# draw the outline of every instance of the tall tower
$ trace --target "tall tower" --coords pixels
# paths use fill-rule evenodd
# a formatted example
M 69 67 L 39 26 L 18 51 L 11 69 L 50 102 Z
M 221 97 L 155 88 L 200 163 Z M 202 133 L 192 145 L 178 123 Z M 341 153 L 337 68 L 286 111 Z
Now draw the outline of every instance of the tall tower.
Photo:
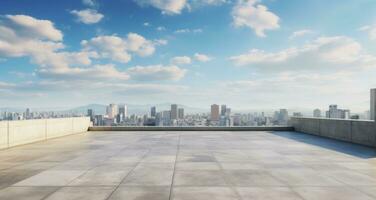
M 114 119 L 118 113 L 118 106 L 115 104 L 110 104 L 107 108 L 107 114 L 110 119 Z
M 376 88 L 372 89 L 370 91 L 370 119 L 372 120 L 376 120 Z
M 221 105 L 221 116 L 225 116 L 226 114 L 226 110 L 227 106 L 225 105 Z
M 211 120 L 214 121 L 219 121 L 219 105 L 215 104 L 214 104 L 212 105 L 211 106 Z
M 152 107 L 151 108 L 151 117 L 156 117 L 156 107 L 154 106 Z
M 175 120 L 178 119 L 178 105 L 176 104 L 172 104 L 171 107 L 171 120 Z

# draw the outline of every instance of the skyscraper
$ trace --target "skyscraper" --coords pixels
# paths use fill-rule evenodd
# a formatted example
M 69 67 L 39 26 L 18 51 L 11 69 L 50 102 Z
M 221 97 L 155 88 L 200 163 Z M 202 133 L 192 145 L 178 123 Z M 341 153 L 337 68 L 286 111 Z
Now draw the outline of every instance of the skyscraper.
M 212 105 L 211 106 L 211 118 L 209 118 L 213 121 L 219 121 L 219 115 L 220 117 L 219 112 L 219 105 L 215 104 L 214 104 Z
M 179 108 L 178 111 L 178 118 L 180 119 L 184 119 L 184 108 Z
M 152 107 L 151 108 L 151 117 L 156 117 L 156 107 L 154 106 Z
M 376 120 L 376 88 L 372 89 L 371 88 L 370 94 L 371 92 L 370 99 L 370 119 L 372 120 Z
M 128 112 L 127 107 L 124 103 L 124 105 L 120 105 L 119 108 L 119 113 L 117 113 L 121 115 L 121 113 L 124 118 L 127 116 L 127 110 Z
M 172 104 L 171 107 L 171 120 L 177 120 L 178 118 L 178 105 L 176 104 Z
M 115 104 L 110 104 L 107 108 L 106 115 L 107 113 L 108 118 L 113 119 L 115 118 L 118 113 L 118 106 Z
M 225 116 L 226 114 L 226 109 L 227 111 L 226 107 L 227 109 L 226 105 L 221 105 L 221 116 Z
M 87 112 L 87 116 L 90 117 L 90 121 L 94 122 L 94 116 L 95 118 L 93 109 L 88 109 Z

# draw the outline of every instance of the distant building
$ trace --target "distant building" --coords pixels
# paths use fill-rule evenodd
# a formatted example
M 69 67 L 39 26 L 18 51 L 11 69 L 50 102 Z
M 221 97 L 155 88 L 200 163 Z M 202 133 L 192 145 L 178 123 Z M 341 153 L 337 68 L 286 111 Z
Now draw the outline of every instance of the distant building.
M 151 108 L 151 117 L 155 118 L 156 116 L 156 107 L 154 106 L 152 107 Z
M 126 105 L 120 105 L 119 108 L 119 113 L 117 114 L 122 114 L 122 115 L 124 118 L 127 117 L 128 113 L 128 109 Z
M 109 119 L 113 119 L 117 117 L 116 116 L 118 113 L 118 106 L 115 104 L 110 104 L 107 108 L 106 113 Z
M 211 118 L 210 116 L 211 121 L 219 121 L 219 106 L 220 105 L 215 104 L 211 105 Z
M 95 117 L 93 109 L 88 109 L 87 112 L 87 116 L 90 117 L 90 121 L 93 122 L 94 122 L 94 119 Z
M 171 111 L 163 111 L 162 114 L 162 121 L 164 126 L 167 126 L 171 124 Z
M 327 110 L 326 113 L 326 117 L 329 118 L 345 119 L 349 119 L 350 117 L 350 110 L 344 109 L 338 109 L 338 106 L 336 105 L 331 105 L 330 104 L 328 112 Z
M 303 114 L 300 112 L 294 112 L 293 115 L 293 117 L 303 117 Z
M 176 104 L 172 104 L 171 107 L 171 120 L 177 120 L 178 118 L 178 105 Z
M 184 108 L 179 108 L 178 111 L 178 119 L 184 119 Z
M 318 118 L 322 117 L 321 116 L 321 110 L 319 109 L 315 109 L 313 112 L 313 117 Z
M 221 105 L 221 116 L 225 116 L 226 114 L 227 106 L 225 105 Z

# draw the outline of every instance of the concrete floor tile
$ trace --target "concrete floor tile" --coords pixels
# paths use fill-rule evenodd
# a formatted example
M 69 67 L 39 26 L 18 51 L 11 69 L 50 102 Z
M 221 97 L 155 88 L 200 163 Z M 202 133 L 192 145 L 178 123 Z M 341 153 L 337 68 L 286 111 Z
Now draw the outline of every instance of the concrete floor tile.
M 45 199 L 48 200 L 105 200 L 108 198 L 115 188 L 113 187 L 63 187 L 52 194 Z
M 364 193 L 361 192 L 352 188 L 344 186 L 345 187 L 297 187 L 292 189 L 295 191 L 306 200 L 370 200 L 374 199 Z
M 109 199 L 110 200 L 169 200 L 170 191 L 170 187 L 163 187 L 159 186 L 151 187 L 128 187 L 120 186 L 120 187 L 116 189 L 116 190 Z
M 82 174 L 86 172 L 84 171 L 67 171 L 69 170 L 64 171 L 49 170 L 42 172 L 24 180 L 13 185 L 16 186 L 64 186 L 68 184 L 76 178 Z
M 243 200 L 303 200 L 299 195 L 288 187 L 238 187 L 236 189 Z
M 52 193 L 58 188 L 55 187 L 10 187 L 0 190 L 0 199 L 3 200 L 40 200 Z
M 211 199 L 220 200 L 239 200 L 239 198 L 236 194 L 231 188 L 225 187 L 174 187 L 173 190 L 173 200 L 207 200 Z

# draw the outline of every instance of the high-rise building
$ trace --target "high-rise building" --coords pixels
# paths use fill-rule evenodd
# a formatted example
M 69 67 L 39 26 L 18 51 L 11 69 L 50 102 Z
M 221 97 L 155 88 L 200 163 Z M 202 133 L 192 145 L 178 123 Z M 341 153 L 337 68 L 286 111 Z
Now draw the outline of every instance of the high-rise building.
M 184 108 L 178 108 L 178 119 L 184 119 Z
M 151 117 L 154 117 L 155 119 L 156 115 L 156 107 L 154 106 L 152 107 L 151 108 Z
M 94 119 L 95 117 L 93 109 L 88 109 L 87 112 L 87 116 L 90 117 L 90 121 L 93 122 L 94 122 Z
M 288 123 L 288 118 L 289 120 L 288 113 L 287 109 L 280 109 L 279 114 L 279 118 L 278 120 L 281 125 L 284 125 Z
M 376 120 L 376 88 L 372 89 L 370 91 L 370 120 Z
M 171 107 L 171 120 L 177 120 L 178 118 L 178 105 L 176 104 L 172 104 Z
M 31 109 L 27 108 L 25 114 L 25 118 L 27 119 L 31 119 L 31 115 L 30 110 Z
M 326 117 L 329 118 L 345 119 L 349 119 L 350 117 L 350 110 L 344 109 L 338 109 L 338 106 L 336 105 L 331 105 L 330 104 L 328 112 L 327 110 L 326 113 Z
M 124 103 L 124 105 L 120 105 L 119 107 L 119 111 L 118 114 L 122 115 L 123 118 L 127 117 L 128 111 L 127 107 Z
M 319 109 L 315 109 L 313 112 L 313 117 L 318 118 L 322 117 L 321 116 L 321 110 Z
M 219 121 L 220 116 L 219 113 L 219 105 L 215 104 L 211 105 L 211 121 Z
M 118 113 L 118 106 L 115 104 L 110 104 L 107 108 L 106 115 L 107 113 L 108 118 L 112 119 L 116 118 L 116 116 Z
M 221 116 L 225 116 L 226 114 L 227 109 L 226 105 L 221 105 Z

